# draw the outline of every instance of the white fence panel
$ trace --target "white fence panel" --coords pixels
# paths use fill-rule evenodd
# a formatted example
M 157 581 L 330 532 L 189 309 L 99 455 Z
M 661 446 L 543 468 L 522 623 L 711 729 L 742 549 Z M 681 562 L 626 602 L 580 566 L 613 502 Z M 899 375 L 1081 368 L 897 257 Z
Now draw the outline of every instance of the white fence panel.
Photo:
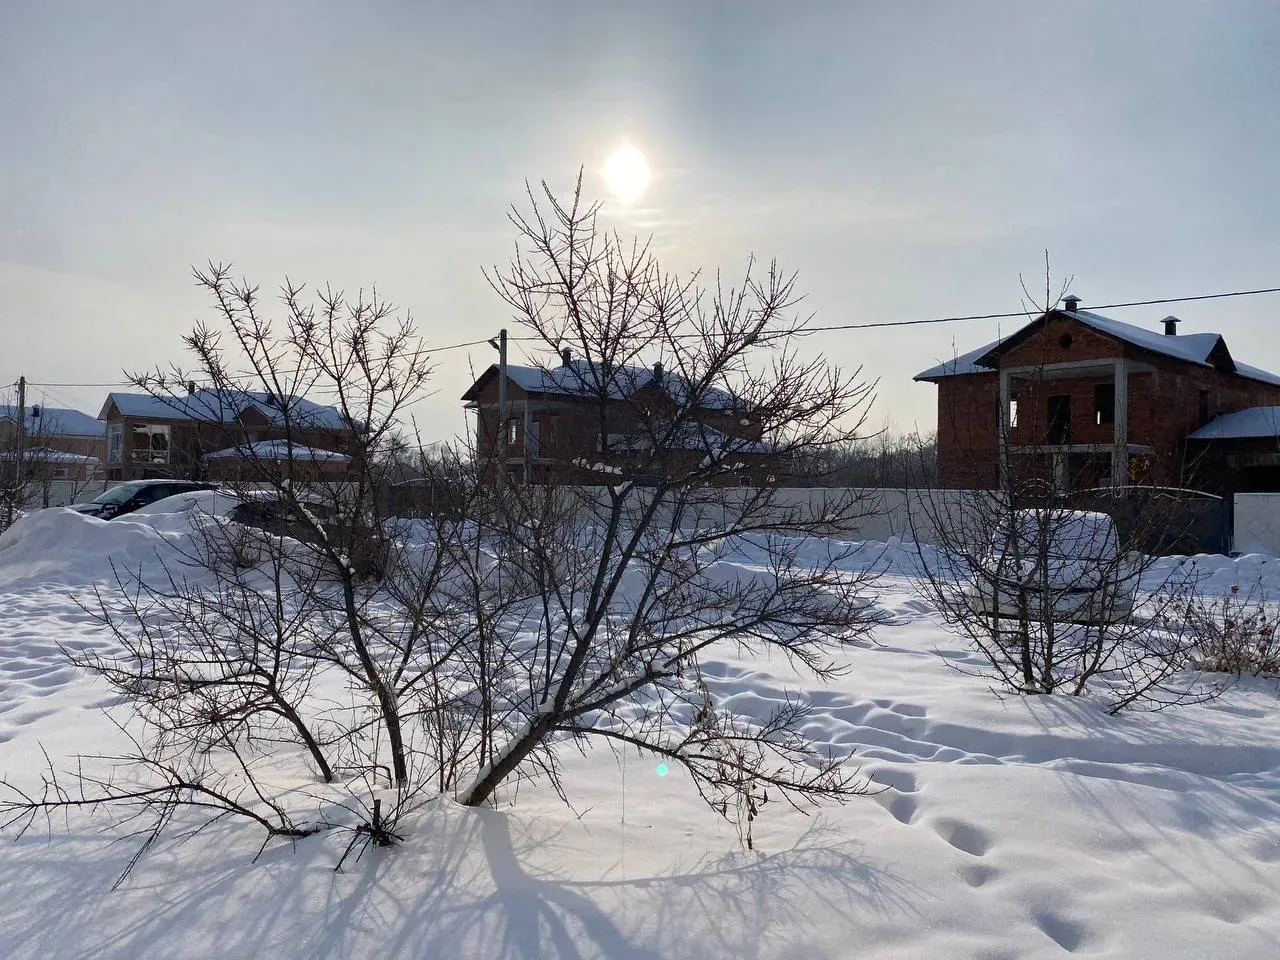
M 1280 493 L 1239 493 L 1234 496 L 1234 547 L 1237 552 L 1280 555 Z

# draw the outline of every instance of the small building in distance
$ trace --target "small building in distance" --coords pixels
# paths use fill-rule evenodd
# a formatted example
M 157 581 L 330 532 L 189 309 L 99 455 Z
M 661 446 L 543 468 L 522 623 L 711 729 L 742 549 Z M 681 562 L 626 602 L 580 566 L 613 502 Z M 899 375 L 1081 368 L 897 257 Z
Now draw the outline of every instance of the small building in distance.
M 18 438 L 22 434 L 22 458 L 27 461 L 38 461 L 46 465 L 52 479 L 88 479 L 100 474 L 106 455 L 106 426 L 91 415 L 76 410 L 37 404 L 28 405 L 21 420 L 16 405 L 0 405 L 0 451 L 10 454 L 9 459 L 16 461 Z M 26 428 L 20 432 L 20 422 Z
M 774 481 L 767 468 L 772 449 L 762 441 L 759 425 L 735 398 L 722 389 L 704 389 L 696 411 L 684 411 L 670 433 L 662 428 L 677 418 L 667 416 L 686 402 L 692 388 L 688 382 L 656 363 L 651 367 L 623 366 L 607 371 L 598 365 L 575 359 L 566 348 L 556 364 L 548 367 L 507 365 L 507 416 L 504 424 L 499 411 L 499 367 L 495 363 L 483 372 L 461 398 L 477 414 L 475 444 L 483 476 L 492 481 L 502 460 L 512 482 L 593 484 L 614 483 L 624 478 L 640 483 L 654 483 L 662 476 L 685 472 L 710 456 L 722 458 L 727 467 L 714 478 L 718 485 L 762 485 Z

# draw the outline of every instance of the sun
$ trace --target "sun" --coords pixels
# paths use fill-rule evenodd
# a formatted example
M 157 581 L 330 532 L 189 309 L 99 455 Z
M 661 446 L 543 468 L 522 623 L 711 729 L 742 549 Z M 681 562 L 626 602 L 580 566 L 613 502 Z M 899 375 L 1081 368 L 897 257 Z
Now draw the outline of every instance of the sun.
M 630 205 L 639 198 L 649 183 L 651 176 L 649 164 L 644 154 L 637 148 L 629 144 L 622 144 L 606 160 L 603 170 L 603 177 L 608 188 L 621 203 Z

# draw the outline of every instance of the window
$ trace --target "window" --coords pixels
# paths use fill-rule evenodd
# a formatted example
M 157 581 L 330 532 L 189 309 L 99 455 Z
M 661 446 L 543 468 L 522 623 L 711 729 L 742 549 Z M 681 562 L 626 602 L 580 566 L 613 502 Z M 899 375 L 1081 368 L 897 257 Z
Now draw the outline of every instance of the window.
M 1018 426 L 1018 401 L 1016 397 L 1011 397 L 1009 405 L 1009 426 L 1013 428 Z
M 108 463 L 115 464 L 121 463 L 123 458 L 123 424 L 116 423 L 108 426 Z
M 1048 434 L 1047 441 L 1052 444 L 1069 444 L 1070 422 L 1070 395 L 1055 395 L 1048 397 Z
M 1198 411 L 1198 425 L 1203 426 L 1209 422 L 1210 418 L 1210 397 L 1209 390 L 1199 390 Z
M 519 422 L 513 419 L 508 422 L 508 430 L 507 441 L 509 445 L 513 445 L 517 444 L 519 436 Z
M 1115 420 L 1115 383 L 1105 383 L 1094 385 L 1094 399 L 1095 425 L 1113 424 Z
M 170 440 L 170 425 L 134 424 L 131 429 L 132 449 L 132 460 L 139 463 L 158 464 L 169 464 Z

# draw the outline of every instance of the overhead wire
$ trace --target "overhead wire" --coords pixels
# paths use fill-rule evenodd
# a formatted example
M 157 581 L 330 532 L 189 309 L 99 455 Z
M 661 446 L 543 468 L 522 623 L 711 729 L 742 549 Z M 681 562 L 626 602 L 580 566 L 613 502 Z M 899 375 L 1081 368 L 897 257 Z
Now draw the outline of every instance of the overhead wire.
M 1018 310 L 1003 312 L 947 316 L 928 318 L 807 326 L 802 326 L 766 335 L 769 339 L 806 336 L 818 333 L 851 330 L 874 329 L 998 319 L 1009 319 L 1035 316 L 1039 311 Z M 1186 296 L 1127 301 L 1087 306 L 1087 310 L 1103 310 L 1201 301 L 1280 293 L 1280 286 L 1273 286 Z M 28 386 L 51 388 L 98 388 L 134 386 L 130 381 L 86 383 L 36 381 L 28 380 Z M 415 358 L 490 343 L 490 337 L 475 340 L 421 348 L 409 356 Z M 510 342 L 533 342 L 544 338 L 530 335 L 507 337 Z M 674 333 L 677 338 L 700 337 L 702 333 Z

